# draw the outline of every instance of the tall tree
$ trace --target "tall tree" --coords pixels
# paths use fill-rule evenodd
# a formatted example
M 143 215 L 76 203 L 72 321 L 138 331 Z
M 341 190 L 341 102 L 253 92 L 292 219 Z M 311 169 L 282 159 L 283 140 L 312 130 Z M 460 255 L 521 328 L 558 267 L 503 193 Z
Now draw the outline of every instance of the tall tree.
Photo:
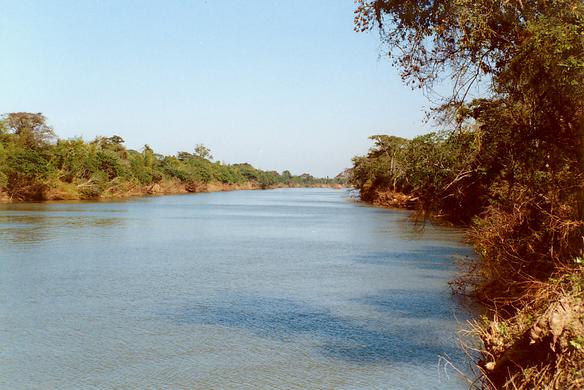
M 46 118 L 40 113 L 17 112 L 6 114 L 3 121 L 4 125 L 8 132 L 14 134 L 22 145 L 29 148 L 37 148 L 48 145 L 48 143 L 56 138 L 53 128 L 46 123 Z
M 202 144 L 197 144 L 194 149 L 194 151 L 193 155 L 202 159 L 211 160 L 214 158 L 211 154 L 211 150 L 204 145 Z

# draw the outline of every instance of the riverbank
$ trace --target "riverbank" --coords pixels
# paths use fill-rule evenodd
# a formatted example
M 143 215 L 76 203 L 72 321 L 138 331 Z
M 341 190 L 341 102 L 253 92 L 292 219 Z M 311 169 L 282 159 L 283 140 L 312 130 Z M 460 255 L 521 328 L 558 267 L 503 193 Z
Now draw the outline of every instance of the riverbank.
M 496 263 L 488 262 L 481 256 L 476 264 L 468 264 L 458 277 L 450 282 L 453 292 L 471 296 L 488 311 L 480 318 L 469 322 L 462 344 L 470 350 L 480 352 L 482 357 L 474 362 L 483 382 L 494 388 L 506 388 L 512 385 L 519 389 L 540 388 L 560 388 L 575 389 L 584 387 L 584 272 L 582 268 L 566 267 L 546 281 L 533 280 L 521 285 L 522 294 L 514 293 L 515 285 L 509 285 L 507 294 L 514 294 L 518 297 L 512 301 L 500 300 L 501 292 L 487 281 L 498 277 L 499 268 Z M 419 206 L 417 197 L 385 189 L 374 189 L 368 188 L 360 200 L 379 207 L 413 209 Z M 493 244 L 495 238 L 473 225 L 468 225 L 468 241 L 478 253 L 484 253 L 485 248 Z M 576 257 L 573 262 L 584 265 L 583 257 Z M 441 216 L 430 215 L 432 220 Z
M 196 145 L 192 152 L 180 151 L 173 155 L 157 154 L 148 144 L 139 150 L 127 149 L 121 136 L 98 137 L 88 142 L 79 138 L 69 139 L 59 139 L 42 114 L 19 112 L 0 115 L 0 201 L 88 200 L 125 198 L 139 196 L 274 188 L 283 187 L 303 187 L 336 186 L 346 182 L 341 178 L 317 178 L 307 173 L 295 175 L 288 170 L 279 171 L 258 169 L 246 162 L 230 164 L 215 160 L 208 148 L 201 144 Z
M 90 200 L 109 200 L 148 196 L 158 196 L 197 193 L 220 192 L 246 190 L 258 190 L 282 188 L 334 188 L 341 189 L 345 187 L 340 184 L 309 184 L 303 185 L 295 183 L 285 184 L 265 185 L 255 182 L 249 182 L 233 184 L 219 182 L 199 183 L 187 183 L 171 179 L 148 185 L 124 181 L 112 181 L 100 194 L 93 196 L 85 190 L 92 183 L 60 183 L 47 188 L 40 193 L 34 192 L 34 197 L 24 197 L 16 198 L 12 197 L 6 192 L 0 190 L 0 203 L 8 203 L 32 201 Z

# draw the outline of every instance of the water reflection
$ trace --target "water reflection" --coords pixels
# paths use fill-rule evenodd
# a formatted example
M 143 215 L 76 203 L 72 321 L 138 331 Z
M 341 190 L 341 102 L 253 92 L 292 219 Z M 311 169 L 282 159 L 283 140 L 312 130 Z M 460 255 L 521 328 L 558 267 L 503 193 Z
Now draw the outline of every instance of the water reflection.
M 39 243 L 43 241 L 52 240 L 61 235 L 66 235 L 72 232 L 79 233 L 80 230 L 86 230 L 88 234 L 101 234 L 103 230 L 122 225 L 126 219 L 120 216 L 112 216 L 108 214 L 121 212 L 121 210 L 87 210 L 82 207 L 74 208 L 60 208 L 54 204 L 20 204 L 16 205 L 3 205 L 0 209 L 0 241 L 6 241 L 14 244 Z

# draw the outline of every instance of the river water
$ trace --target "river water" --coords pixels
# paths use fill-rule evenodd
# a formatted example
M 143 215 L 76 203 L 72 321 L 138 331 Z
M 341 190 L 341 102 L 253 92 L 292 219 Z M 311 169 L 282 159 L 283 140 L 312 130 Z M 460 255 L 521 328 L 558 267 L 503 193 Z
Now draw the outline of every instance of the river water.
M 464 388 L 468 386 L 444 358 L 463 370 L 468 363 L 458 345 L 457 331 L 470 314 L 451 295 L 447 283 L 456 270 L 452 256 L 472 255 L 461 242 L 462 233 L 456 229 L 428 226 L 422 229 L 408 218 L 409 212 L 369 207 L 350 200 L 346 190 L 318 189 L 285 189 L 140 198 L 121 202 L 61 202 L 0 205 L 0 389 L 90 389 L 95 388 L 156 389 L 401 389 Z

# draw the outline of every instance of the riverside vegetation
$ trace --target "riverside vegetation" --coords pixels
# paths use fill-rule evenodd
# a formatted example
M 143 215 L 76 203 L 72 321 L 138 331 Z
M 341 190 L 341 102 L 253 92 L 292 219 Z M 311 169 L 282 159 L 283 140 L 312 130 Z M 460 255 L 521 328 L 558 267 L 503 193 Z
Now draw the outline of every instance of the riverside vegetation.
M 229 164 L 214 162 L 209 149 L 199 143 L 192 152 L 180 152 L 173 156 L 164 156 L 156 153 L 146 144 L 141 151 L 126 149 L 124 141 L 120 136 L 99 137 L 88 143 L 79 138 L 64 140 L 58 138 L 41 113 L 7 113 L 0 119 L 0 200 L 52 200 L 109 198 L 156 194 L 214 191 L 237 189 L 260 189 L 283 187 L 340 186 L 343 179 L 319 179 L 307 174 L 296 176 L 287 171 L 281 172 L 259 170 L 247 163 Z
M 525 1 L 456 0 L 430 1 L 358 0 L 355 15 L 356 31 L 364 31 L 377 27 L 406 84 L 429 89 L 444 75 L 449 75 L 453 93 L 441 102 L 434 112 L 437 123 L 445 129 L 408 140 L 383 134 L 371 137 L 375 143 L 367 156 L 355 157 L 350 182 L 359 189 L 364 200 L 379 204 L 418 207 L 427 214 L 471 227 L 469 237 L 480 257 L 453 286 L 460 292 L 471 292 L 490 308 L 490 314 L 472 324 L 471 334 L 481 338 L 479 345 L 467 345 L 480 352 L 480 374 L 472 386 L 515 389 L 584 387 L 584 252 L 584 4 L 581 0 Z M 487 92 L 470 98 L 472 89 L 478 82 Z

